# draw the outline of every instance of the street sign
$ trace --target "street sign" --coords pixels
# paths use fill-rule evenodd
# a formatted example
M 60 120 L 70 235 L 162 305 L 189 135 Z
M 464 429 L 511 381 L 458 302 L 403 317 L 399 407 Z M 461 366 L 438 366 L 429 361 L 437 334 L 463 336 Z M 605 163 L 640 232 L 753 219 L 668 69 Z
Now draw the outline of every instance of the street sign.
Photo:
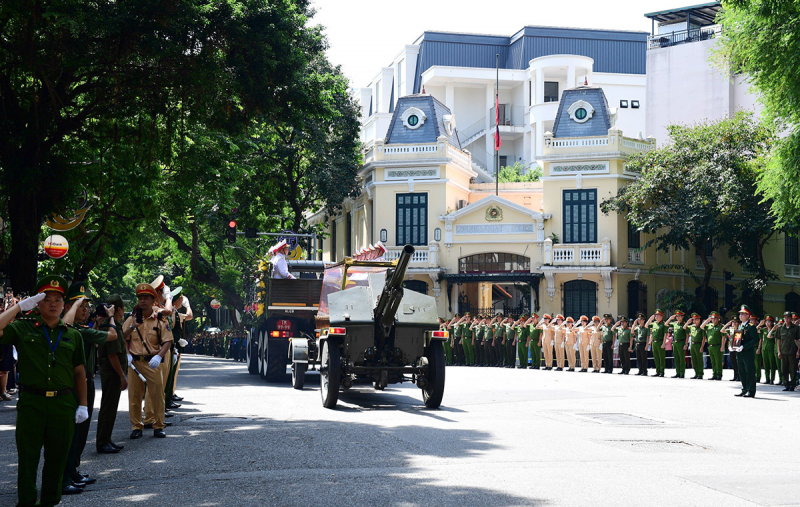
M 58 259 L 63 257 L 67 254 L 69 246 L 68 241 L 63 236 L 57 235 L 51 235 L 46 238 L 43 244 L 44 251 L 50 258 Z
M 215 310 L 219 309 L 221 307 L 221 303 L 218 300 L 214 299 L 210 302 L 210 304 L 211 308 Z

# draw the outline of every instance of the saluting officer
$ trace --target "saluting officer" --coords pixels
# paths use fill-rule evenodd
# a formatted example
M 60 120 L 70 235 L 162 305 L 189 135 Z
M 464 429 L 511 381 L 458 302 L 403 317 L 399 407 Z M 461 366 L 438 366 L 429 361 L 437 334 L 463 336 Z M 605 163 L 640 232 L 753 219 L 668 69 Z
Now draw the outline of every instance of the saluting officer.
M 118 339 L 108 341 L 104 344 L 98 346 L 98 360 L 102 391 L 101 403 L 98 418 L 96 441 L 96 449 L 98 453 L 118 453 L 124 446 L 113 443 L 112 434 L 116 419 L 121 392 L 126 390 L 128 386 L 127 375 L 128 364 L 127 359 L 127 350 L 121 325 L 124 320 L 124 303 L 119 295 L 111 295 L 105 303 L 113 308 L 113 317 L 109 319 L 100 318 L 99 330 L 115 329 Z
M 18 507 L 30 507 L 36 505 L 52 506 L 61 502 L 63 473 L 76 424 L 88 420 L 83 342 L 79 332 L 67 326 L 61 319 L 67 283 L 62 277 L 48 276 L 40 279 L 35 288 L 37 295 L 25 299 L 0 315 L 0 344 L 14 345 L 19 353 L 18 369 L 20 382 L 16 424 L 16 441 L 18 457 Z M 37 505 L 36 478 L 40 455 L 44 446 L 41 500 Z M 12 322 L 22 312 L 30 312 Z
M 701 316 L 696 313 L 692 313 L 691 317 L 691 321 L 687 322 L 684 327 L 689 333 L 691 342 L 690 353 L 695 374 L 691 379 L 704 379 L 704 369 L 702 353 L 702 349 L 705 343 L 705 333 L 701 323 Z
M 601 335 L 601 342 L 603 361 L 605 365 L 604 373 L 610 374 L 613 373 L 613 347 L 616 328 L 618 324 L 613 324 L 613 316 L 607 313 L 603 315 L 604 320 L 599 328 Z
M 157 294 L 151 284 L 143 283 L 136 287 L 138 305 L 133 314 L 128 318 L 123 326 L 123 330 L 131 355 L 131 368 L 128 375 L 129 391 L 129 415 L 132 426 L 131 439 L 141 438 L 143 426 L 142 419 L 142 400 L 145 393 L 145 383 L 141 381 L 134 368 L 145 377 L 147 389 L 147 404 L 152 408 L 154 437 L 165 438 L 164 426 L 165 409 L 164 400 L 163 370 L 168 366 L 162 362 L 173 340 L 172 334 L 166 322 L 153 310 Z
M 616 329 L 617 345 L 622 371 L 618 373 L 626 375 L 630 373 L 631 365 L 630 354 L 634 347 L 633 337 L 629 325 L 628 320 L 625 316 L 619 315 L 617 325 L 621 326 Z
M 552 370 L 553 362 L 553 347 L 555 331 L 554 327 L 550 325 L 552 317 L 547 313 L 545 312 L 542 323 L 538 326 L 542 333 L 542 347 L 544 358 L 544 370 Z
M 591 351 L 591 356 L 593 368 L 593 373 L 600 373 L 602 365 L 602 333 L 600 329 L 601 323 L 600 317 L 595 315 L 592 319 L 593 327 L 590 339 Z
M 635 337 L 636 351 L 637 364 L 639 371 L 636 375 L 643 376 L 647 376 L 648 365 L 647 352 L 647 345 L 649 334 L 649 328 L 645 324 L 644 314 L 641 312 L 637 312 L 637 319 L 634 324 L 632 331 Z
M 656 372 L 653 376 L 658 377 L 664 377 L 666 364 L 666 351 L 664 343 L 664 338 L 667 330 L 667 326 L 663 321 L 664 314 L 660 309 L 656 309 L 655 313 L 649 318 L 646 324 L 650 331 L 649 343 L 652 347 L 654 361 Z
M 517 352 L 519 359 L 519 363 L 518 368 L 523 369 L 528 369 L 528 336 L 529 332 L 527 324 L 528 319 L 526 315 L 522 314 L 515 325 L 515 342 L 517 346 Z
M 796 386 L 797 379 L 796 378 L 798 351 L 798 347 L 800 347 L 800 327 L 792 322 L 792 316 L 791 312 L 785 312 L 783 323 L 778 328 L 777 346 L 779 351 L 779 357 L 781 361 L 781 369 L 783 373 L 784 385 L 784 391 L 794 391 Z M 770 333 L 774 333 L 774 329 Z
M 720 317 L 719 313 L 712 311 L 709 318 L 704 322 L 702 327 L 704 328 L 708 345 L 708 350 L 711 361 L 713 375 L 710 380 L 722 380 L 723 364 L 723 358 L 724 350 L 722 341 L 722 335 L 721 331 L 723 326 L 720 323 Z
M 589 357 L 591 346 L 591 336 L 593 332 L 592 328 L 589 325 L 589 321 L 588 316 L 584 315 L 580 317 L 580 325 L 578 333 L 578 349 L 581 369 L 580 372 L 587 372 L 589 364 Z
M 539 318 L 538 314 L 534 313 L 533 314 L 526 323 L 526 327 L 528 327 L 528 339 L 527 341 L 530 352 L 531 362 L 531 369 L 540 369 L 541 361 L 542 340 L 541 336 L 542 332 L 538 325 Z
M 766 333 L 762 334 L 760 346 L 756 353 L 761 355 L 765 373 L 765 383 L 770 384 L 775 384 L 776 371 L 780 367 L 777 361 L 777 356 L 775 350 L 776 337 L 770 333 L 775 328 L 774 321 L 775 319 L 768 314 L 765 318 L 765 325 Z
M 672 323 L 673 331 L 673 344 L 672 346 L 676 373 L 672 378 L 684 378 L 686 365 L 685 358 L 685 353 L 687 349 L 686 338 L 686 332 L 684 320 L 684 312 L 678 309 L 674 315 L 670 316 L 666 323 L 668 325 Z M 672 322 L 674 318 L 675 322 Z
M 739 370 L 742 386 L 742 391 L 734 396 L 755 397 L 756 389 L 755 366 L 755 351 L 759 340 L 758 333 L 755 326 L 749 323 L 749 318 L 754 315 L 747 305 L 742 305 L 739 314 L 740 324 L 734 334 L 733 343 L 733 347 L 739 348 L 737 356 Z

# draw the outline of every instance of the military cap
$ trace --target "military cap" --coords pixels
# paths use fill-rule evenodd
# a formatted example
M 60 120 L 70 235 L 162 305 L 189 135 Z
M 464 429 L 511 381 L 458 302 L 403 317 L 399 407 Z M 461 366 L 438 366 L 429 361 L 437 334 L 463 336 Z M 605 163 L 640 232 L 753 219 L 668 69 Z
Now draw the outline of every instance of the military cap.
M 574 323 L 574 319 L 571 316 L 566 318 L 566 322 L 570 322 Z
M 559 319 L 564 320 L 564 316 L 561 314 L 557 314 L 555 318 L 556 318 L 557 321 Z
M 720 318 L 720 314 L 718 313 L 719 312 L 713 311 L 709 313 L 711 317 L 715 317 Z
M 550 314 L 546 313 L 543 315 L 543 319 L 552 319 L 552 316 Z
M 606 319 L 613 319 L 613 316 L 611 314 L 607 313 L 603 315 L 603 318 Z
M 739 314 L 744 313 L 745 313 L 752 316 L 754 315 L 753 313 L 747 305 L 742 305 L 739 311 Z
M 800 318 L 800 316 L 795 312 L 792 313 L 792 318 L 795 319 L 796 319 Z
M 636 317 L 639 318 L 643 318 L 645 316 L 643 312 L 637 312 Z
M 790 311 L 785 311 L 783 315 L 785 317 L 792 317 L 792 312 Z
M 146 283 L 142 283 L 136 286 L 136 296 L 145 295 L 149 295 L 156 299 L 157 295 L 155 288 L 150 284 Z
M 593 316 L 592 320 L 595 321 L 599 321 L 601 320 L 599 316 Z
M 164 276 L 162 275 L 157 276 L 150 285 L 157 291 L 159 291 L 163 288 L 165 284 L 164 281 Z
M 694 312 L 691 314 L 691 318 L 698 318 L 698 319 L 702 317 L 698 314 L 699 313 Z
M 113 294 L 106 299 L 106 304 L 111 305 L 112 305 L 116 308 L 124 308 L 125 306 L 123 301 L 120 295 L 116 294 Z
M 527 315 L 523 313 L 523 314 L 520 315 L 520 319 L 526 319 L 527 317 Z
M 676 310 L 675 313 L 676 316 L 682 316 L 686 314 L 681 310 Z
M 655 311 L 655 315 L 661 315 L 662 317 L 664 316 L 664 312 L 660 309 L 656 309 Z
M 471 316 L 471 313 L 470 312 L 466 312 L 465 315 L 466 316 Z
M 35 291 L 37 294 L 49 291 L 61 293 L 63 295 L 66 293 L 67 283 L 65 279 L 56 275 L 49 275 L 40 279 L 35 286 Z
M 539 315 L 538 314 L 534 312 L 535 313 L 532 313 L 531 317 L 535 318 L 539 318 Z
M 769 315 L 766 315 L 765 317 L 765 321 L 773 321 L 774 323 L 775 318 Z
M 79 282 L 75 282 L 71 284 L 66 294 L 65 300 L 69 302 L 82 298 L 91 299 L 86 281 L 81 281 Z
M 588 323 L 589 318 L 585 315 L 582 315 L 579 320 L 582 321 L 587 321 Z
M 619 315 L 617 318 L 618 321 L 627 321 L 626 317 L 623 315 Z

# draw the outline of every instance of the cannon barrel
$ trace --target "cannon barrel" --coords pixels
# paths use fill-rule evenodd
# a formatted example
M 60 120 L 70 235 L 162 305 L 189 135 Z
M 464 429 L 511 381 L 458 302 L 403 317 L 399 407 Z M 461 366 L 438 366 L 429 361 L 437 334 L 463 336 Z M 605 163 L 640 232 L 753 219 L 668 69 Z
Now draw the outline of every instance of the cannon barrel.
M 385 328 L 391 327 L 403 296 L 403 292 L 402 283 L 409 263 L 415 250 L 412 245 L 407 244 L 403 248 L 394 271 L 384 287 L 375 311 L 375 320 Z

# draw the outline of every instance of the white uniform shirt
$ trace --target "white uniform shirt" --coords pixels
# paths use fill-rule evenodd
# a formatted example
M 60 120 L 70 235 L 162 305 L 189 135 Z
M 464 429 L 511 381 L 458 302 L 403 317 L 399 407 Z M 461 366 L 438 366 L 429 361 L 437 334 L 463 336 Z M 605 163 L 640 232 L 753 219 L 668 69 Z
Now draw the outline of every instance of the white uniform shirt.
M 287 263 L 285 257 L 282 253 L 276 253 L 271 262 L 273 263 L 273 273 L 272 277 L 279 279 L 294 279 L 295 277 L 289 273 Z

